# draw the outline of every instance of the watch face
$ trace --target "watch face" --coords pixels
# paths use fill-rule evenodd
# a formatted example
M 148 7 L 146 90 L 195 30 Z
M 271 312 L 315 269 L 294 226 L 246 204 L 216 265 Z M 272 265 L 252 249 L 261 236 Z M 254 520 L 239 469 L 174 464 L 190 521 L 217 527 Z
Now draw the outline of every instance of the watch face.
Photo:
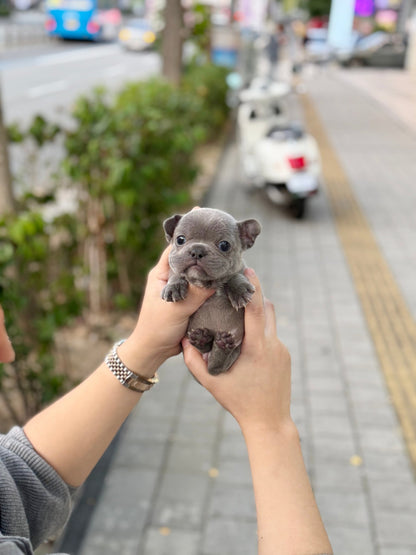
M 124 383 L 128 388 L 133 389 L 139 391 L 147 391 L 154 384 L 146 383 L 137 376 L 132 375 L 127 378 L 126 379 Z

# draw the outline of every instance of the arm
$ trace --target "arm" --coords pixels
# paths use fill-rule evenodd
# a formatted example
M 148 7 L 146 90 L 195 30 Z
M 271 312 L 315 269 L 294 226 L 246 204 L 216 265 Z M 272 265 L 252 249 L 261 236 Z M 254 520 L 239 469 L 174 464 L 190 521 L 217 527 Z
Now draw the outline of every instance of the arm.
M 260 285 L 252 270 L 245 270 L 256 290 L 251 302 L 245 309 L 245 335 L 240 356 L 229 372 L 215 377 L 208 374 L 205 362 L 199 352 L 184 339 L 184 351 L 185 361 L 192 373 L 237 420 L 241 428 L 247 445 L 253 480 L 258 522 L 258 555 L 287 555 L 332 553 L 331 546 L 319 513 L 304 464 L 298 432 L 290 415 L 290 357 L 285 347 L 277 338 L 273 305 L 267 301 L 264 306 Z
M 140 399 L 141 395 L 122 386 L 104 363 L 103 363 L 81 384 L 55 403 L 31 419 L 24 428 L 25 433 L 37 452 L 54 468 L 68 485 L 80 486 L 96 464 L 128 415 Z M 157 369 L 167 358 L 180 352 L 180 342 L 185 334 L 189 316 L 196 311 L 212 292 L 191 286 L 187 297 L 182 303 L 166 303 L 161 297 L 161 292 L 167 281 L 169 272 L 168 259 L 169 247 L 163 254 L 157 266 L 150 272 L 137 324 L 131 335 L 118 349 L 119 357 L 129 369 L 146 377 L 151 378 Z

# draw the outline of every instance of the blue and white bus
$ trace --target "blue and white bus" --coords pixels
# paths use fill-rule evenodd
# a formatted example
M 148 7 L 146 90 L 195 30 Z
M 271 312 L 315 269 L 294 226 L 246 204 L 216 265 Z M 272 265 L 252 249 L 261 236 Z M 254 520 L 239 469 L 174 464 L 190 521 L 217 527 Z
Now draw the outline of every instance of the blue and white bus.
M 114 1 L 110 0 L 47 0 L 46 4 L 47 14 L 47 18 L 45 22 L 45 29 L 50 36 L 56 36 L 65 39 L 90 40 L 111 40 L 116 38 L 121 24 L 121 13 L 119 9 L 114 7 Z

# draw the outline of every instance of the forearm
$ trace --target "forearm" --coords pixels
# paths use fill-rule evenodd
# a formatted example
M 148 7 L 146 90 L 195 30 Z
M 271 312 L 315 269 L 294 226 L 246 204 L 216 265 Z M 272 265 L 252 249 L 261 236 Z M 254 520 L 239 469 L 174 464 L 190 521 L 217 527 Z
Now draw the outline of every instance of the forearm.
M 78 486 L 83 483 L 102 455 L 133 408 L 142 396 L 122 386 L 104 363 L 78 386 L 63 397 L 34 417 L 24 426 L 24 431 L 36 450 L 57 472 L 70 486 Z M 133 370 L 149 377 L 153 376 L 155 369 L 152 363 L 144 361 L 132 368 L 132 361 L 140 359 L 133 355 L 127 344 L 122 351 L 121 346 L 118 351 L 121 359 Z
M 298 433 L 293 423 L 289 423 L 279 430 L 256 431 L 246 431 L 245 435 L 252 473 L 258 520 L 258 555 L 308 555 L 333 552 L 320 516 L 304 464 Z

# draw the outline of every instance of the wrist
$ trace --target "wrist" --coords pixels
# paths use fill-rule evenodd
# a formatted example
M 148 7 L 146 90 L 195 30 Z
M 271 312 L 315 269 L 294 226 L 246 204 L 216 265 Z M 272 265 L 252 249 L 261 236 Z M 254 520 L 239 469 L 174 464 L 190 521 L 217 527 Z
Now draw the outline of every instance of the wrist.
M 298 430 L 293 420 L 290 417 L 283 421 L 275 423 L 250 423 L 240 426 L 247 445 L 260 441 L 272 441 L 277 439 L 281 442 L 289 442 L 300 443 L 300 438 Z
M 147 378 L 152 378 L 165 359 L 162 355 L 154 353 L 148 348 L 144 347 L 138 342 L 129 337 L 117 349 L 118 354 L 123 364 L 133 372 L 141 375 Z

